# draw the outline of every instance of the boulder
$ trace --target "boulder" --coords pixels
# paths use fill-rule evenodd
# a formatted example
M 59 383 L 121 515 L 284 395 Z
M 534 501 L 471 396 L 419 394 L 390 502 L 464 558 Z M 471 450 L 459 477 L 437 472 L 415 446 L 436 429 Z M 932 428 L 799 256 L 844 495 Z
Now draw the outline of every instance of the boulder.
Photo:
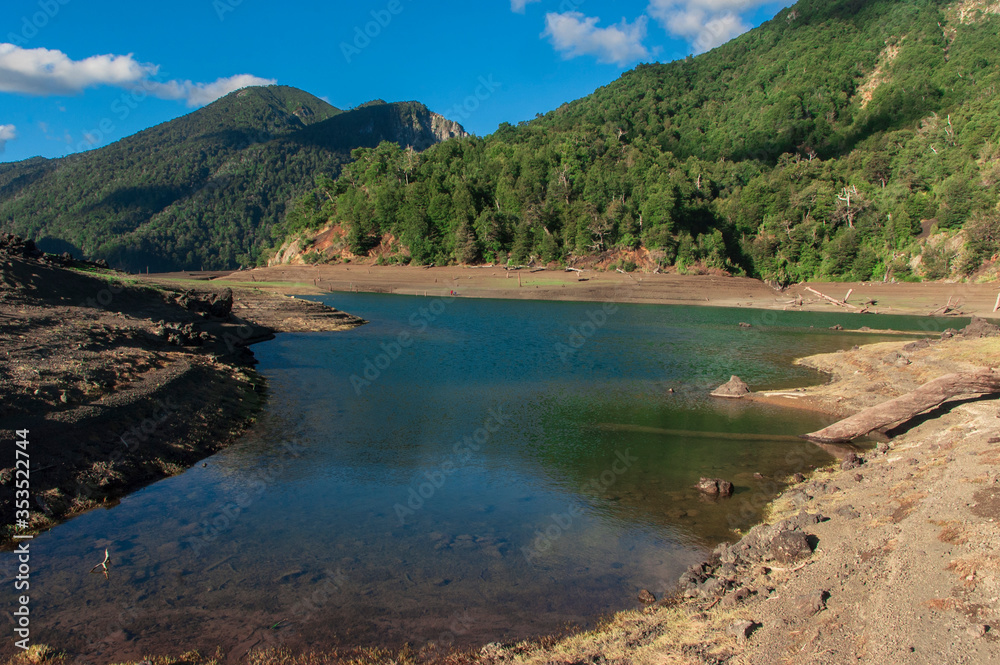
M 728 497 L 733 494 L 733 485 L 731 482 L 717 478 L 706 478 L 702 477 L 699 481 L 696 487 L 702 493 L 713 496 Z
M 852 470 L 858 468 L 863 464 L 863 460 L 855 453 L 851 452 L 844 458 L 841 464 L 841 469 L 846 470 Z
M 749 386 L 737 376 L 733 375 L 729 382 L 718 387 L 711 394 L 712 396 L 728 398 L 741 398 L 751 392 Z
M 793 530 L 783 530 L 776 534 L 770 544 L 770 557 L 780 563 L 792 563 L 811 555 L 812 549 L 804 532 Z
M 795 613 L 802 618 L 808 618 L 818 613 L 826 608 L 826 600 L 830 595 L 825 589 L 802 595 L 795 598 L 793 604 Z
M 209 302 L 208 306 L 210 314 L 215 317 L 222 318 L 228 317 L 233 307 L 233 293 L 230 288 L 226 288 L 220 293 L 213 294 Z
M 747 641 L 757 626 L 753 621 L 741 620 L 735 622 L 728 627 L 727 633 L 736 637 L 738 641 L 742 643 Z
M 974 339 L 1000 336 L 1000 327 L 983 318 L 973 316 L 969 325 L 961 331 L 961 334 L 968 339 Z

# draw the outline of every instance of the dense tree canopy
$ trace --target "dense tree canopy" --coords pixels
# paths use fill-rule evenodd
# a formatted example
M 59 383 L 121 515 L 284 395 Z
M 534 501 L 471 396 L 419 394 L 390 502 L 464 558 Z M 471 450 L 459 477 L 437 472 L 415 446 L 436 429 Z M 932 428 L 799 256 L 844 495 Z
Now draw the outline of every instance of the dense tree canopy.
M 505 124 L 489 137 L 447 141 L 418 155 L 390 143 L 353 151 L 354 160 L 338 179 L 320 178 L 315 192 L 295 204 L 285 223 L 289 234 L 335 222 L 347 229 L 350 251 L 364 255 L 390 233 L 404 247 L 399 258 L 419 263 L 563 261 L 616 248 L 648 247 L 663 265 L 701 264 L 783 281 L 821 277 L 862 279 L 909 276 L 908 259 L 924 219 L 943 229 L 958 229 L 970 219 L 996 216 L 1000 175 L 1000 106 L 997 102 L 999 17 L 974 10 L 961 14 L 948 3 L 931 0 L 803 0 L 759 28 L 707 54 L 672 63 L 640 66 L 588 97 L 517 127 Z

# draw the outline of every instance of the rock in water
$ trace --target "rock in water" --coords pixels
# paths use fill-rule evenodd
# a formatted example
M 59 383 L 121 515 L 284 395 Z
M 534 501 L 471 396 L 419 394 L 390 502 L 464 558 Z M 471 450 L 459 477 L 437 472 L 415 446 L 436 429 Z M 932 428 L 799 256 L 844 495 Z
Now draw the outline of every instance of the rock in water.
M 639 601 L 645 604 L 650 604 L 655 603 L 656 599 L 654 595 L 650 591 L 643 589 L 639 592 L 638 597 Z
M 711 393 L 712 396 L 730 398 L 741 398 L 751 392 L 749 386 L 737 376 L 733 375 L 729 382 L 719 387 Z
M 723 497 L 728 497 L 732 495 L 734 488 L 732 482 L 717 478 L 706 478 L 702 477 L 696 487 L 699 491 L 705 494 Z

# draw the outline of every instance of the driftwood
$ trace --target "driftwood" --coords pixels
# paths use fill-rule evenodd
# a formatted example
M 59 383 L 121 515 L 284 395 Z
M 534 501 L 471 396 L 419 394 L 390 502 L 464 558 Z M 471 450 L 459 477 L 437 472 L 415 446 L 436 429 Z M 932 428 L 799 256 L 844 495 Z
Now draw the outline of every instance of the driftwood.
M 1000 392 L 1000 373 L 990 368 L 979 368 L 973 371 L 944 375 L 925 384 L 912 392 L 879 405 L 871 407 L 826 428 L 803 436 L 807 440 L 823 443 L 844 443 L 891 425 L 902 423 L 957 396 L 977 394 L 991 394 Z
M 845 302 L 836 299 L 832 297 L 822 293 L 810 287 L 806 287 L 806 290 L 817 295 L 826 300 L 830 302 L 839 306 L 857 310 L 858 308 Z

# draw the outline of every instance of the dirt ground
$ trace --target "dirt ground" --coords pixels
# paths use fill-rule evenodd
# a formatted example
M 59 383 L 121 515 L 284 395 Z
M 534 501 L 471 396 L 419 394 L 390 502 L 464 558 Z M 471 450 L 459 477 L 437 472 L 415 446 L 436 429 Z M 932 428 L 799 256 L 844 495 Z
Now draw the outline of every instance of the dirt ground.
M 174 475 L 237 438 L 266 399 L 266 383 L 254 370 L 249 344 L 271 338 L 278 331 L 340 330 L 364 323 L 359 319 L 315 303 L 278 296 L 255 289 L 183 291 L 149 287 L 94 265 L 44 256 L 18 240 L 5 236 L 0 242 L 0 439 L 14 441 L 16 431 L 27 429 L 31 501 L 26 521 L 36 531 L 93 507 L 115 501 L 128 492 L 165 476 Z M 9 543 L 15 529 L 14 491 L 5 491 L 0 502 L 0 544 Z M 13 490 L 17 461 L 10 445 L 0 461 L 0 484 Z
M 282 266 L 232 272 L 174 273 L 148 276 L 152 280 L 192 284 L 208 280 L 214 287 L 254 282 L 292 294 L 313 294 L 334 291 L 353 291 L 415 295 L 446 295 L 453 291 L 462 297 L 586 301 L 611 301 L 633 303 L 765 308 L 810 311 L 842 310 L 892 314 L 992 316 L 1000 290 L 996 283 L 975 284 L 953 283 L 814 283 L 794 285 L 781 290 L 754 279 L 716 275 L 693 275 L 607 272 L 589 270 L 579 273 L 556 269 L 507 271 L 502 267 L 440 267 L 342 265 Z M 850 291 L 847 306 L 834 304 L 808 289 L 842 301 Z

